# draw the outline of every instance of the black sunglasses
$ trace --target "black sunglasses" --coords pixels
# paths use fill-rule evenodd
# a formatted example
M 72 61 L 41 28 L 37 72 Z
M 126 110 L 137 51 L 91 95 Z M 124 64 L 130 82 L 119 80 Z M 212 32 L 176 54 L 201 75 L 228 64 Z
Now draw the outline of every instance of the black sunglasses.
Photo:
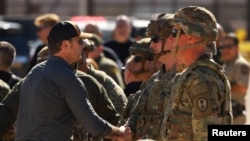
M 133 61 L 137 63 L 142 62 L 142 60 L 145 60 L 145 58 L 141 56 L 134 56 L 133 60 L 135 60 Z
M 151 41 L 156 43 L 160 41 L 160 37 L 157 35 L 152 35 L 151 37 Z
M 178 29 L 172 29 L 171 32 L 172 37 L 174 37 L 174 39 L 177 35 Z M 180 35 L 183 34 L 185 34 L 185 32 L 181 29 Z

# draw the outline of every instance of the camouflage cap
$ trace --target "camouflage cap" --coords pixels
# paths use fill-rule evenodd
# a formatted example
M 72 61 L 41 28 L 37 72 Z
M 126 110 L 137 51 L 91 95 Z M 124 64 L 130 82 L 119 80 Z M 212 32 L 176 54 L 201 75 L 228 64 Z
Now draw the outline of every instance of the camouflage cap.
M 160 14 L 157 18 L 158 19 L 153 20 L 152 19 L 148 25 L 147 30 L 147 36 L 151 37 L 152 36 L 158 35 L 161 38 L 159 39 L 164 39 L 168 37 L 170 34 L 171 28 L 172 30 L 172 26 L 171 24 L 174 14 L 162 13 L 164 14 Z
M 139 53 L 143 55 L 143 57 L 144 55 L 146 59 L 152 60 L 153 58 L 154 53 L 153 52 L 152 48 L 150 48 L 150 44 L 151 38 L 142 38 L 141 40 L 133 42 L 134 43 L 130 46 L 129 51 L 129 52 L 132 56 L 132 54 Z
M 179 24 L 185 33 L 189 35 L 202 38 L 209 41 L 214 41 L 217 39 L 217 35 L 218 31 L 216 25 L 216 19 L 212 13 L 210 11 L 203 7 L 195 6 L 187 6 L 189 7 L 182 8 L 177 11 L 174 15 L 173 22 L 173 24 Z

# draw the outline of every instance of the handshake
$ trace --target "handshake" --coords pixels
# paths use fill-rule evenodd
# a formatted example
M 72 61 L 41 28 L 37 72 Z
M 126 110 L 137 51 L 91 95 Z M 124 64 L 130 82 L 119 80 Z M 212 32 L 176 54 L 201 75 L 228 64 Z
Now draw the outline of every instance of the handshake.
M 132 133 L 129 127 L 121 126 L 122 127 L 117 127 L 113 126 L 112 129 L 111 133 L 105 138 L 107 138 L 112 139 L 116 141 L 132 141 Z

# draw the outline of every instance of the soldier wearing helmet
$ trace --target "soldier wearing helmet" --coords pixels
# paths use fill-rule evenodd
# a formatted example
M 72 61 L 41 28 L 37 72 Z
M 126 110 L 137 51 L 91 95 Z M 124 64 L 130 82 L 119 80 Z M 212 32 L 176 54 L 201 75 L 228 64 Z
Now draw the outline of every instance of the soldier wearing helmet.
M 174 14 L 171 35 L 167 40 L 167 44 L 172 44 L 173 46 L 171 52 L 176 59 L 176 66 L 184 66 L 180 71 L 179 76 L 172 87 L 169 102 L 165 112 L 161 133 L 162 137 L 162 140 L 176 140 L 180 141 L 207 140 L 208 132 L 208 124 L 232 124 L 232 111 L 230 99 L 231 99 L 230 92 L 230 85 L 225 75 L 222 67 L 213 61 L 212 56 L 214 52 L 214 41 L 216 40 L 217 36 L 216 20 L 214 16 L 210 11 L 203 7 L 193 6 L 189 6 L 180 9 Z
M 174 68 L 175 59 L 170 52 L 172 45 L 166 43 L 167 40 L 170 34 L 171 29 L 172 25 L 170 24 L 174 15 L 172 14 L 163 13 L 158 16 L 157 19 L 151 21 L 148 26 L 147 31 L 147 35 L 151 37 L 150 48 L 153 52 L 154 62 L 159 62 L 162 64 L 161 68 L 156 71 L 150 78 L 145 85 L 144 89 L 140 92 L 142 93 L 132 112 L 130 117 L 127 123 L 131 129 L 134 133 L 134 140 L 141 139 L 147 139 L 160 140 L 160 136 L 162 123 L 165 109 L 166 109 L 171 90 L 172 82 L 171 80 L 174 78 L 176 71 L 175 66 Z M 135 129 L 132 125 L 136 124 Z
M 171 29 L 172 29 L 171 21 L 173 17 L 173 14 L 171 14 L 163 13 L 158 16 L 157 19 L 151 20 L 148 26 L 147 31 L 147 36 L 151 37 L 151 41 L 152 39 L 153 43 L 156 43 L 161 44 L 161 50 L 157 51 L 159 52 L 153 52 L 155 53 L 157 58 L 156 60 L 161 56 L 167 53 L 169 53 L 169 50 L 164 50 L 165 42 L 165 40 L 169 37 Z
M 206 9 L 202 7 L 191 6 L 187 8 L 186 8 L 175 13 L 173 20 L 173 23 L 172 23 L 174 27 L 171 31 L 171 35 L 176 39 L 174 44 L 175 48 L 175 52 L 173 52 L 176 56 L 176 54 L 179 50 L 183 50 L 191 48 L 200 46 L 201 45 L 208 45 L 212 44 L 217 40 L 218 30 L 216 24 L 216 20 L 214 16 L 211 12 Z M 178 39 L 184 34 L 191 36 L 189 37 L 198 38 L 196 42 L 195 40 L 195 43 L 188 43 L 184 45 L 179 44 Z M 210 50 L 206 52 L 210 52 L 214 54 L 216 52 L 215 47 L 211 49 L 207 48 L 205 49 Z M 198 15 L 196 14 L 199 13 Z
M 141 65 L 142 63 L 140 70 L 134 71 L 133 70 L 134 75 L 137 75 L 141 73 L 145 72 L 154 73 L 149 71 L 152 69 L 148 67 L 147 68 L 143 67 L 147 65 L 146 63 L 150 64 L 148 63 L 154 60 L 154 55 L 153 50 L 149 47 L 150 45 L 151 38 L 144 38 L 140 40 L 135 42 L 130 46 L 129 51 L 130 55 L 134 55 L 133 56 L 135 63 L 142 62 Z
M 153 50 L 149 47 L 151 39 L 152 38 L 142 38 L 141 40 L 133 42 L 129 49 L 130 56 L 127 61 L 125 67 L 124 74 L 125 82 L 128 84 L 125 90 L 124 89 L 125 93 L 131 92 L 133 93 L 129 93 L 128 98 L 128 103 L 123 113 L 123 118 L 126 119 L 130 116 L 130 113 L 134 107 L 137 102 L 138 99 L 141 95 L 144 88 L 145 90 L 145 85 L 152 74 L 153 72 L 154 74 L 153 70 L 159 69 L 160 65 L 154 67 L 158 67 L 156 69 L 152 69 L 152 64 L 154 57 Z M 131 87 L 135 86 L 138 83 L 130 83 L 133 82 L 140 82 L 139 85 L 134 92 L 132 92 Z

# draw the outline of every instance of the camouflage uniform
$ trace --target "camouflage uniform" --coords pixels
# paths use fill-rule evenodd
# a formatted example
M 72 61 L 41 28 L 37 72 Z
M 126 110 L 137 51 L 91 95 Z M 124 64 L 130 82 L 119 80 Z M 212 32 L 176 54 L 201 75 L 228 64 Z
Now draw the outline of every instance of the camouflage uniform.
M 142 55 L 143 59 L 141 62 L 141 69 L 136 71 L 131 72 L 135 75 L 135 76 L 144 73 L 152 73 L 150 70 L 150 68 L 146 68 L 144 67 L 145 63 L 146 60 L 151 61 L 153 61 L 154 56 L 153 51 L 149 46 L 150 44 L 151 38 L 144 38 L 140 40 L 132 43 L 131 48 L 130 46 L 129 51 L 130 55 L 132 55 L 136 53 Z M 145 83 L 147 82 L 143 82 L 141 85 L 139 90 L 135 93 L 129 95 L 128 99 L 128 103 L 125 109 L 124 110 L 123 115 L 123 119 L 125 119 L 129 118 L 130 114 L 135 107 L 136 104 L 138 99 L 139 99 L 142 93 L 143 89 L 145 89 L 146 88 Z M 121 120 L 119 124 L 125 124 Z
M 178 73 L 179 77 L 177 77 L 174 84 L 171 89 L 170 99 L 165 111 L 161 134 L 161 140 L 174 140 L 178 141 L 207 140 L 207 125 L 212 124 L 232 124 L 232 113 L 230 89 L 230 85 L 225 75 L 223 68 L 212 60 L 212 54 L 210 49 L 209 51 L 194 62 L 187 69 L 180 73 Z M 201 7 L 190 6 L 179 10 L 175 13 L 173 24 L 178 25 L 184 30 L 185 34 L 202 38 L 203 41 L 190 46 L 185 46 L 185 49 L 208 43 L 216 40 L 216 21 L 213 15 L 207 10 Z M 176 46 L 178 52 L 178 49 L 183 49 Z M 178 36 L 176 40 L 178 40 Z
M 152 76 L 147 85 L 147 89 L 145 93 L 141 96 L 140 100 L 134 112 L 136 112 L 140 114 L 140 115 L 137 120 L 136 130 L 135 135 L 136 133 L 135 138 L 145 139 L 149 138 L 150 139 L 160 140 L 160 132 L 163 119 L 164 115 L 164 112 L 167 105 L 171 90 L 172 82 L 172 81 L 175 76 L 176 71 L 174 67 L 170 70 L 166 71 L 164 67 L 162 67 L 161 70 Z
M 167 135 L 167 140 L 204 140 L 207 136 L 207 124 L 232 124 L 231 110 L 230 105 L 230 98 L 231 100 L 229 83 L 225 76 L 224 71 L 219 65 L 212 62 L 209 57 L 202 57 L 202 58 L 190 66 L 188 68 L 185 72 L 183 72 L 172 88 L 171 96 L 164 120 L 167 123 L 164 123 L 166 129 L 165 132 Z
M 175 76 L 176 68 L 174 67 L 166 71 L 164 64 L 162 68 L 152 75 L 144 88 L 141 93 L 142 93 L 133 110 L 130 117 L 127 122 L 128 125 L 134 133 L 134 140 L 143 139 L 149 139 L 160 140 L 160 134 L 161 126 L 163 121 L 164 113 L 170 95 L 172 82 Z M 155 38 L 162 42 L 162 48 L 160 53 L 154 54 L 155 62 L 162 55 L 168 54 L 168 50 L 164 50 L 165 40 L 169 35 L 171 27 L 170 22 L 173 14 L 161 14 L 156 20 L 152 20 L 149 24 L 147 34 L 152 37 L 152 41 L 156 40 Z
M 128 100 L 128 102 L 125 108 L 122 117 L 123 115 L 123 119 L 128 119 L 131 113 L 131 112 L 135 107 L 137 101 L 140 97 L 142 93 L 142 91 L 140 90 L 144 89 L 145 85 L 143 82 L 140 88 L 136 93 L 129 95 Z M 122 125 L 123 123 L 119 122 L 121 123 L 118 123 Z

